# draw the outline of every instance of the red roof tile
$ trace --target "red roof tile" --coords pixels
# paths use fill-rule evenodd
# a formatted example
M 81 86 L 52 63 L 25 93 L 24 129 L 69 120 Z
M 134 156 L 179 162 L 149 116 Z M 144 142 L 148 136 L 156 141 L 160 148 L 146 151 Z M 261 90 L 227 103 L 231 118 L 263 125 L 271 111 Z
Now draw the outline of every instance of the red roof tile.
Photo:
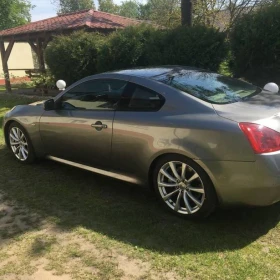
M 76 12 L 65 14 L 60 15 L 55 17 L 43 20 L 29 23 L 22 26 L 0 31 L 0 37 L 3 36 L 29 34 L 31 33 L 42 32 L 67 30 L 84 28 L 97 29 L 113 29 L 122 28 L 126 27 L 130 25 L 135 25 L 141 23 L 141 21 L 133 19 L 123 17 L 91 9 L 92 10 L 84 10 Z

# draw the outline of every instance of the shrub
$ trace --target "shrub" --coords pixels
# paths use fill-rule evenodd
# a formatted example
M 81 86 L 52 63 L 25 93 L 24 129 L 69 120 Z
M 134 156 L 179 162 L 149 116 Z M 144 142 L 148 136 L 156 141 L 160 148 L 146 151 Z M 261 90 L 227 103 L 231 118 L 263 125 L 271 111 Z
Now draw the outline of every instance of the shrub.
M 227 47 L 225 41 L 225 34 L 220 32 L 213 28 L 209 28 L 204 26 L 196 26 L 191 28 L 181 27 L 175 29 L 167 30 L 156 29 L 150 26 L 142 25 L 143 26 L 130 27 L 112 34 L 101 48 L 101 54 L 98 60 L 98 69 L 101 71 L 126 68 L 130 67 L 160 65 L 173 64 L 193 66 L 214 70 L 218 69 L 221 62 L 225 59 L 227 52 Z
M 97 60 L 100 47 L 104 39 L 104 37 L 97 33 L 89 33 L 80 31 L 72 34 L 68 36 L 59 36 L 54 39 L 46 50 L 45 55 L 47 64 L 52 73 L 57 80 L 61 79 L 65 80 L 68 85 L 86 76 L 92 75 L 97 73 Z
M 272 5 L 261 8 L 252 14 L 245 15 L 235 24 L 231 33 L 231 46 L 233 58 L 233 70 L 236 77 L 243 77 L 256 83 L 263 86 L 263 83 L 271 81 L 280 82 L 280 5 Z
M 100 72 L 141 66 L 170 65 L 174 64 L 200 67 L 212 70 L 218 70 L 220 64 L 225 58 L 227 54 L 227 46 L 225 42 L 225 35 L 215 29 L 202 26 L 197 26 L 189 28 L 185 27 L 181 27 L 169 30 L 157 29 L 151 25 L 143 25 L 133 26 L 112 33 L 106 37 L 95 33 L 77 32 L 69 36 L 61 36 L 56 38 L 46 50 L 46 61 L 53 75 L 58 79 L 64 79 L 68 83 L 72 83 L 83 77 Z
M 132 26 L 126 28 L 122 30 L 119 30 L 109 35 L 107 39 L 104 43 L 101 49 L 98 60 L 98 69 L 100 72 L 107 71 L 115 69 L 122 69 L 126 68 L 139 66 L 143 66 L 148 64 L 144 57 L 144 50 L 146 45 L 150 42 L 152 37 L 156 34 L 156 29 L 151 26 L 142 24 L 144 25 Z
M 166 33 L 164 41 L 162 42 L 159 50 L 162 55 L 161 64 L 173 64 L 193 66 L 217 71 L 221 62 L 224 60 L 228 52 L 227 46 L 225 40 L 226 37 L 224 33 L 220 32 L 216 29 L 203 26 L 194 26 L 190 28 L 180 27 L 173 30 L 170 30 Z
M 49 72 L 51 71 L 47 71 L 46 73 L 41 74 L 37 77 L 32 79 L 32 83 L 35 88 L 39 88 L 52 89 L 56 88 L 56 82 L 55 77 Z

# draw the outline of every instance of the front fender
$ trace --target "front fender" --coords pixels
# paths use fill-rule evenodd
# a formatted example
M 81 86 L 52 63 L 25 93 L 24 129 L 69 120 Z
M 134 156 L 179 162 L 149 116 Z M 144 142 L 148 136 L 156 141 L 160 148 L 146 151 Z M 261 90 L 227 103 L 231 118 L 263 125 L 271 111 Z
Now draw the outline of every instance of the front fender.
M 4 117 L 3 127 L 5 139 L 7 146 L 9 146 L 8 139 L 8 128 L 12 122 L 16 122 L 20 124 L 25 130 L 29 136 L 33 146 L 35 152 L 38 157 L 42 156 L 44 154 L 44 150 L 40 135 L 40 119 L 44 111 L 42 106 L 38 105 L 39 106 L 27 105 L 20 105 L 15 107 L 7 113 Z

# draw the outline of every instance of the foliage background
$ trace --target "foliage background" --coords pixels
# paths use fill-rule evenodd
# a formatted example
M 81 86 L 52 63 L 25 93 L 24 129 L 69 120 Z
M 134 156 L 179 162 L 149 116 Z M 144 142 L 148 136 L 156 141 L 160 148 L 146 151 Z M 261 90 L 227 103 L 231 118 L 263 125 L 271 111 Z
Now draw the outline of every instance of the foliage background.
M 105 38 L 97 33 L 76 32 L 68 36 L 62 36 L 56 37 L 46 50 L 45 55 L 47 63 L 52 73 L 57 80 L 62 79 L 66 80 L 68 84 L 76 81 L 86 76 L 88 76 L 98 72 L 97 67 L 97 61 L 100 48 L 104 39 Z
M 79 32 L 69 36 L 63 36 L 55 39 L 46 51 L 46 57 L 47 63 L 53 75 L 57 78 L 62 78 L 71 83 L 85 76 L 105 71 L 130 67 L 176 64 L 194 66 L 216 71 L 220 69 L 223 73 L 232 74 L 236 77 L 241 77 L 260 85 L 272 81 L 280 83 L 280 7 L 279 0 L 258 0 L 254 1 L 240 0 L 237 6 L 230 0 L 226 1 L 220 0 L 194 1 L 194 26 L 190 28 L 180 26 L 181 13 L 180 8 L 181 0 L 149 0 L 144 4 L 134 0 L 127 0 L 117 6 L 112 0 L 99 0 L 99 10 L 124 16 L 156 22 L 163 28 L 159 29 L 146 25 L 131 27 L 113 33 L 106 37 L 96 33 L 92 34 Z M 30 12 L 32 6 L 29 0 L 0 0 L 0 30 L 20 25 L 31 20 Z M 94 3 L 92 0 L 51 0 L 60 6 L 59 12 L 66 12 L 93 7 Z M 217 20 L 225 20 L 221 15 L 226 15 L 227 24 L 223 24 L 225 32 L 220 32 L 212 26 L 217 26 Z
M 54 4 L 58 7 L 57 8 L 58 13 L 65 13 L 74 12 L 79 10 L 90 9 L 92 8 L 95 9 L 95 4 L 93 0 L 51 0 L 53 4 Z
M 55 39 L 46 50 L 46 60 L 49 67 L 56 79 L 65 79 L 68 84 L 76 81 L 83 77 L 101 72 L 132 67 L 173 64 L 193 66 L 217 71 L 221 62 L 226 58 L 228 51 L 225 34 L 216 30 L 216 29 L 203 26 L 195 26 L 191 28 L 180 27 L 168 30 L 157 29 L 150 25 L 143 25 L 127 27 L 123 30 L 119 30 L 107 36 L 103 36 L 97 33 L 76 32 L 69 36 L 60 36 Z
M 20 25 L 22 25 L 26 23 L 31 21 L 31 17 L 30 10 L 31 10 L 33 6 L 31 5 L 30 1 L 26 0 L 0 0 L 0 30 L 1 30 L 14 27 Z
M 243 77 L 262 86 L 264 82 L 271 82 L 271 81 L 280 83 L 280 4 L 275 5 L 267 6 L 252 13 L 244 16 L 238 21 L 235 24 L 232 30 L 230 38 L 232 54 L 232 70 L 237 77 Z

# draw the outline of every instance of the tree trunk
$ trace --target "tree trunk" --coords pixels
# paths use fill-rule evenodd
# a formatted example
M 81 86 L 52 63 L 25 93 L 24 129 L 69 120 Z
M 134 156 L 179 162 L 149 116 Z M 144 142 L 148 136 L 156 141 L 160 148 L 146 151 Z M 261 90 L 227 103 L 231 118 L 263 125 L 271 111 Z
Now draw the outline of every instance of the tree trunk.
M 192 10 L 193 6 L 192 4 L 192 0 L 181 0 L 181 9 L 182 21 L 182 25 L 191 26 L 192 26 Z

